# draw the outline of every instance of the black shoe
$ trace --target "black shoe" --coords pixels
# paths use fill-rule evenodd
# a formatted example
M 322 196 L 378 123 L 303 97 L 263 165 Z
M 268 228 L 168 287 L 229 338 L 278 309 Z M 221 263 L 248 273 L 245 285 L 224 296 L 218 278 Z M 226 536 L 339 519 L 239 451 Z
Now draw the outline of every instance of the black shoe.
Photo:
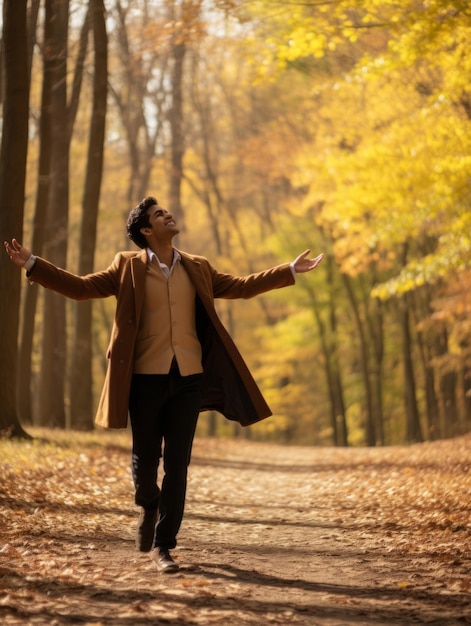
M 174 561 L 169 552 L 169 550 L 160 548 L 155 548 L 153 551 L 153 557 L 156 562 L 158 568 L 161 572 L 166 573 L 176 573 L 179 569 L 179 565 Z
M 157 521 L 158 509 L 146 509 L 142 508 L 139 518 L 138 523 L 136 537 L 136 546 L 139 551 L 144 552 L 148 552 L 151 550 L 154 538 L 155 528 Z

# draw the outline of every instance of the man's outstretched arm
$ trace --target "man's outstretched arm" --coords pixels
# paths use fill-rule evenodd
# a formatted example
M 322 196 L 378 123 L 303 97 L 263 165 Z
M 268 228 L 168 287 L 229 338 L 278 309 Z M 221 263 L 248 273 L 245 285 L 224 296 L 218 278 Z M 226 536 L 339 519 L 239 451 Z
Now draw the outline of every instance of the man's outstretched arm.
M 44 259 L 37 257 L 13 238 L 11 243 L 4 241 L 5 250 L 12 262 L 20 268 L 24 268 L 30 281 L 34 282 L 74 300 L 87 300 L 108 297 L 112 295 L 116 295 L 120 285 L 120 273 L 119 262 L 124 260 L 120 255 L 116 255 L 113 264 L 105 270 L 88 274 L 84 276 L 80 276 L 58 267 Z

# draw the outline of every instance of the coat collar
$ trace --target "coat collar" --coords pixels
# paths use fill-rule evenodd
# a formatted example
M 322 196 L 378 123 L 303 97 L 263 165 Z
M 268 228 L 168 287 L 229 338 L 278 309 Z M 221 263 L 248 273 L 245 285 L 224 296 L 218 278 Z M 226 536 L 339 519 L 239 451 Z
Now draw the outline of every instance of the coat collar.
M 145 280 L 147 260 L 147 253 L 146 249 L 141 249 L 131 260 L 131 271 L 133 288 L 139 290 Z
M 201 263 L 198 259 L 191 255 L 187 253 L 180 251 L 178 251 L 181 256 L 181 262 L 184 268 L 187 272 L 197 292 L 200 296 L 204 294 L 207 290 L 201 270 Z
M 147 260 L 147 252 L 145 248 L 135 255 L 131 260 L 131 273 L 134 298 L 136 320 L 140 319 L 145 293 L 145 285 Z

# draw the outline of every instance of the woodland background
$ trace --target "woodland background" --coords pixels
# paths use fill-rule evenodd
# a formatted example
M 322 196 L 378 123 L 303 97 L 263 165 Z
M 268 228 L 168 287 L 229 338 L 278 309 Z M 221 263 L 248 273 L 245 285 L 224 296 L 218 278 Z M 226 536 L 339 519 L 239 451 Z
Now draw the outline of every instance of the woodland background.
M 291 259 L 307 248 L 327 256 L 319 268 L 298 278 L 297 285 L 250 301 L 219 302 L 219 310 L 275 414 L 251 429 L 239 429 L 214 414 L 202 414 L 198 433 L 207 436 L 235 436 L 308 445 L 386 445 L 452 437 L 471 430 L 471 245 L 470 238 L 471 84 L 471 8 L 466 0 L 3 0 L 1 67 L 0 237 L 16 237 L 36 253 L 80 275 L 109 266 L 117 250 L 133 248 L 125 236 L 124 217 L 144 195 L 154 195 L 175 215 L 182 229 L 177 246 L 208 257 L 219 270 L 243 275 Z M 106 352 L 115 304 L 111 299 L 77 304 L 30 284 L 4 254 L 0 262 L 0 431 L 17 436 L 29 425 L 90 430 L 106 366 Z

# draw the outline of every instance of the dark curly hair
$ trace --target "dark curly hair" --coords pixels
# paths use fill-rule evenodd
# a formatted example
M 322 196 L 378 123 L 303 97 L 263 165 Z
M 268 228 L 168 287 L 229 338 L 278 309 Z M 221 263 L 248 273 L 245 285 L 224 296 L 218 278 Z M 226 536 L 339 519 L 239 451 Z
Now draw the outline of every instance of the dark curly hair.
M 138 247 L 143 249 L 147 247 L 147 242 L 145 236 L 141 233 L 141 229 L 150 225 L 148 214 L 148 210 L 150 207 L 158 204 L 157 198 L 150 196 L 144 198 L 141 202 L 130 211 L 126 224 L 127 235 Z

